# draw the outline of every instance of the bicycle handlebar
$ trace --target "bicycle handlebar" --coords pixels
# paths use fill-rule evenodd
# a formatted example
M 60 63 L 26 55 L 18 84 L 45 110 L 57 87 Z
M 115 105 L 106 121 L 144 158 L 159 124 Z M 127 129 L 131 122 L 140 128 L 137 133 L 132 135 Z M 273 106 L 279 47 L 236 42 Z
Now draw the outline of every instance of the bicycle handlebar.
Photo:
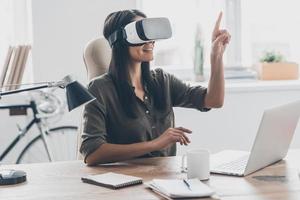
M 13 105 L 4 105 L 0 106 L 0 109 L 5 109 L 18 108 L 22 109 L 27 108 L 32 108 L 32 105 L 30 104 L 15 104 Z
M 34 117 L 39 119 L 46 118 L 44 119 L 51 118 L 57 116 L 58 116 L 63 113 L 64 105 L 65 105 L 61 99 L 57 96 L 51 93 L 43 92 L 44 91 L 39 91 L 39 95 L 43 98 L 41 104 L 40 102 L 35 100 L 36 99 L 32 97 L 33 101 L 32 99 L 29 104 L 14 104 L 0 105 L 0 110 L 3 109 L 28 109 L 28 108 L 32 109 L 33 113 L 34 113 Z M 54 108 L 54 111 L 50 110 Z M 36 104 L 40 103 L 39 104 L 39 105 Z

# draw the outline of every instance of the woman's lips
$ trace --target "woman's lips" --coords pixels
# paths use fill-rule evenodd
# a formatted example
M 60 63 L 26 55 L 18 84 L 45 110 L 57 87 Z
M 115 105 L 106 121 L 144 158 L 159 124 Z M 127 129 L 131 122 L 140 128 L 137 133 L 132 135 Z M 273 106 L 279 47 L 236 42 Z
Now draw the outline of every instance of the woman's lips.
M 143 51 L 152 51 L 154 49 L 143 49 Z

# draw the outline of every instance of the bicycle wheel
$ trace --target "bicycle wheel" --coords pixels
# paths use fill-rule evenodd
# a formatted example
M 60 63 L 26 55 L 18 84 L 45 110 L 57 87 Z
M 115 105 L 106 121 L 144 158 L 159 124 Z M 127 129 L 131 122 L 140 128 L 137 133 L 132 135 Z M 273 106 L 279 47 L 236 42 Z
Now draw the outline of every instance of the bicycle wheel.
M 74 126 L 63 126 L 49 129 L 46 133 L 48 145 L 50 150 L 52 154 L 52 161 L 76 160 L 77 148 L 77 134 L 78 128 Z M 38 135 L 28 143 L 22 151 L 18 158 L 16 162 L 17 164 L 22 163 L 33 163 L 48 162 L 50 161 L 47 154 L 41 135 Z

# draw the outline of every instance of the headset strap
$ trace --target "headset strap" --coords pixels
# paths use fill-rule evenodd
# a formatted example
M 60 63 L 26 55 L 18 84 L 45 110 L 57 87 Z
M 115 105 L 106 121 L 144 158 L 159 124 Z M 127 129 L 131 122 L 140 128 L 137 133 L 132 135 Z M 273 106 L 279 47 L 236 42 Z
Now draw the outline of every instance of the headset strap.
M 117 30 L 111 34 L 108 38 L 108 41 L 111 47 L 113 47 L 114 43 L 118 40 L 122 40 L 127 38 L 126 32 L 125 32 L 124 28 L 120 28 L 122 29 Z

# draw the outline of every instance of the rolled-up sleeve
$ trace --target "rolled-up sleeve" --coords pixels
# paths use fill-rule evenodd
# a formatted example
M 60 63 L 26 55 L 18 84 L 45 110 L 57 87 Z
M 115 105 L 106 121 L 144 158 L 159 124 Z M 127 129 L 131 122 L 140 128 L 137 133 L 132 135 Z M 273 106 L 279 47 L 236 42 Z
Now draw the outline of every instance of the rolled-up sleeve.
M 175 75 L 168 74 L 167 75 L 169 81 L 172 103 L 173 107 L 179 107 L 194 108 L 199 110 L 203 112 L 209 111 L 211 109 L 209 108 L 205 108 L 204 103 L 205 97 L 207 92 L 207 88 L 200 86 L 191 86 L 185 83 L 174 76 Z
M 84 160 L 86 160 L 86 157 L 97 149 L 103 144 L 107 142 L 106 121 L 106 114 L 105 103 L 101 95 L 100 89 L 93 81 L 88 88 L 89 92 L 95 96 L 96 100 L 93 101 L 85 106 L 83 114 L 83 127 L 82 131 L 81 136 L 82 141 L 80 147 L 80 153 L 84 156 Z

